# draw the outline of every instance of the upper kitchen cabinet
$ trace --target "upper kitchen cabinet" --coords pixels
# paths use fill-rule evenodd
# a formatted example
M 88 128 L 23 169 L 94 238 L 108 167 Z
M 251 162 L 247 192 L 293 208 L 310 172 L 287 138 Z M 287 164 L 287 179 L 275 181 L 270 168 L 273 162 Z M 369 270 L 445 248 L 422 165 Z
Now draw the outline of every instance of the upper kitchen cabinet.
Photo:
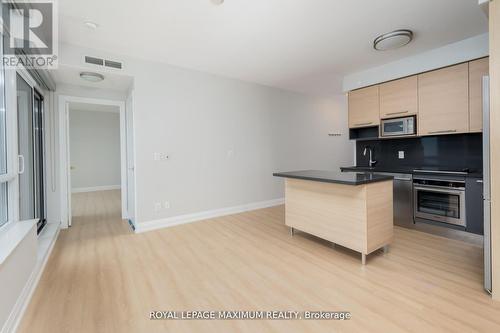
M 465 63 L 418 75 L 418 95 L 419 104 L 418 121 L 419 135 L 433 135 L 459 133 L 465 133 L 469 131 L 469 64 Z
M 469 84 L 470 112 L 470 132 L 481 132 L 483 127 L 482 120 L 483 119 L 482 112 L 482 103 L 483 105 L 482 96 L 482 80 L 483 76 L 487 76 L 489 73 L 489 58 L 481 58 L 483 59 L 476 60 L 469 63 Z
M 417 76 L 414 76 L 385 83 L 380 85 L 380 118 L 384 119 L 414 115 L 417 115 L 418 105 L 418 80 Z
M 349 118 L 349 127 L 354 128 L 374 126 L 378 126 L 380 122 L 379 109 L 379 86 L 372 86 L 369 87 L 349 92 L 348 96 Z

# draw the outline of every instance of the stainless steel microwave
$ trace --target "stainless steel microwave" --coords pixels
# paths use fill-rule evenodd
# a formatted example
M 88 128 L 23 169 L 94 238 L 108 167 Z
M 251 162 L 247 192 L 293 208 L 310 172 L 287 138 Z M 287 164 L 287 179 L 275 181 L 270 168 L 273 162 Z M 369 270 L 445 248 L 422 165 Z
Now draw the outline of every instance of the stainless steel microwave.
M 386 119 L 381 121 L 381 136 L 384 137 L 398 136 L 415 135 L 416 133 L 416 119 L 414 115 L 409 117 L 398 118 L 392 119 Z

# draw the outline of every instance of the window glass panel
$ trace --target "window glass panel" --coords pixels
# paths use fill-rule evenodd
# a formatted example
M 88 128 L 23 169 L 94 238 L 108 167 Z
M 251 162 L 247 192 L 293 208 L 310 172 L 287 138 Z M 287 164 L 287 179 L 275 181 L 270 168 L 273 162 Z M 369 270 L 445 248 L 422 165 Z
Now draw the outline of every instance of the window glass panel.
M 18 73 L 17 78 L 17 100 L 18 122 L 18 153 L 22 158 L 24 168 L 24 172 L 19 175 L 19 219 L 22 220 L 34 219 L 35 210 L 34 171 L 34 160 L 33 119 L 33 89 Z
M 401 122 L 398 122 L 384 123 L 384 131 L 387 133 L 396 133 L 403 132 L 404 128 L 402 120 Z
M 0 227 L 5 224 L 8 220 L 8 202 L 7 187 L 7 183 L 0 183 Z
M 5 83 L 3 61 L 0 65 L 0 174 L 7 174 L 7 135 L 6 131 L 7 127 L 6 123 L 5 94 Z M 8 204 L 8 182 L 0 183 L 0 227 L 4 225 L 9 219 Z M 3 34 L 0 34 L 0 55 L 3 55 Z M 0 6 L 0 18 L 2 15 L 2 10 L 3 6 Z
M 0 103 L 0 174 L 6 174 L 7 172 L 7 160 L 6 129 L 5 108 Z M 0 95 L 2 95 L 1 93 L 0 91 Z M 0 99 L 1 101 L 1 96 Z
M 0 70 L 0 174 L 4 174 L 7 173 L 7 157 L 6 126 L 6 122 L 5 99 L 5 94 L 4 75 L 3 64 Z M 1 44 L 0 46 L 0 53 L 3 54 L 3 50 L 1 50 Z M 0 37 L 0 45 L 3 39 Z

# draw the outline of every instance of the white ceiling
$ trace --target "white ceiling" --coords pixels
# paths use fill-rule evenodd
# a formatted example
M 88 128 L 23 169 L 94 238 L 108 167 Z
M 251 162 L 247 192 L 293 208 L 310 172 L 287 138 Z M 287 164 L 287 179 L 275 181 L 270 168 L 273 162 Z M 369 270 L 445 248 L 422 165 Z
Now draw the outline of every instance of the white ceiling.
M 123 93 L 128 92 L 133 80 L 131 77 L 112 73 L 103 73 L 105 79 L 100 82 L 90 82 L 80 78 L 80 73 L 83 71 L 89 71 L 89 69 L 80 69 L 62 65 L 59 65 L 57 70 L 50 71 L 50 73 L 56 83 L 61 83 L 100 89 L 115 91 Z
M 385 63 L 483 33 L 487 31 L 487 19 L 475 0 L 250 0 L 226 0 L 222 6 L 214 6 L 210 0 L 154 0 L 134 1 L 112 0 L 59 0 L 60 26 L 60 38 L 64 42 L 114 53 L 162 62 L 253 82 L 309 93 L 326 93 L 340 90 L 340 78 L 345 74 Z M 416 40 L 408 46 L 397 51 L 377 52 L 372 49 L 372 41 L 378 35 L 399 28 L 410 28 L 416 33 Z M 83 20 L 92 20 L 101 26 L 95 31 L 91 31 L 83 25 Z

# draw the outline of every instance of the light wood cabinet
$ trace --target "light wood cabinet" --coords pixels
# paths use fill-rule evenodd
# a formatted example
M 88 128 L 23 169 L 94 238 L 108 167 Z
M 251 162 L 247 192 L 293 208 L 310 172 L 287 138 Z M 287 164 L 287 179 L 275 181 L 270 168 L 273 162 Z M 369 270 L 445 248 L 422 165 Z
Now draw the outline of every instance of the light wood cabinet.
M 483 103 L 482 98 L 483 98 L 482 89 L 482 77 L 488 75 L 489 71 L 489 58 L 484 58 L 473 61 L 469 63 L 469 112 L 470 132 L 482 132 L 483 124 L 482 125 L 483 116 L 483 112 L 482 107 Z
M 349 92 L 348 99 L 349 107 L 349 127 L 353 128 L 375 126 L 379 125 L 380 121 L 379 110 L 379 86 L 377 85 Z
M 347 248 L 360 252 L 365 255 L 390 244 L 393 238 L 393 180 L 354 186 L 332 183 L 326 183 L 307 180 L 286 178 L 285 189 L 285 199 L 286 213 L 285 224 L 289 227 L 311 234 Z
M 389 82 L 380 85 L 380 118 L 383 119 L 416 115 L 418 111 L 418 77 L 416 76 L 409 77 Z
M 458 133 L 464 133 L 469 131 L 469 64 L 465 63 L 418 75 L 418 101 L 419 105 L 418 120 L 419 135 L 434 135 Z

